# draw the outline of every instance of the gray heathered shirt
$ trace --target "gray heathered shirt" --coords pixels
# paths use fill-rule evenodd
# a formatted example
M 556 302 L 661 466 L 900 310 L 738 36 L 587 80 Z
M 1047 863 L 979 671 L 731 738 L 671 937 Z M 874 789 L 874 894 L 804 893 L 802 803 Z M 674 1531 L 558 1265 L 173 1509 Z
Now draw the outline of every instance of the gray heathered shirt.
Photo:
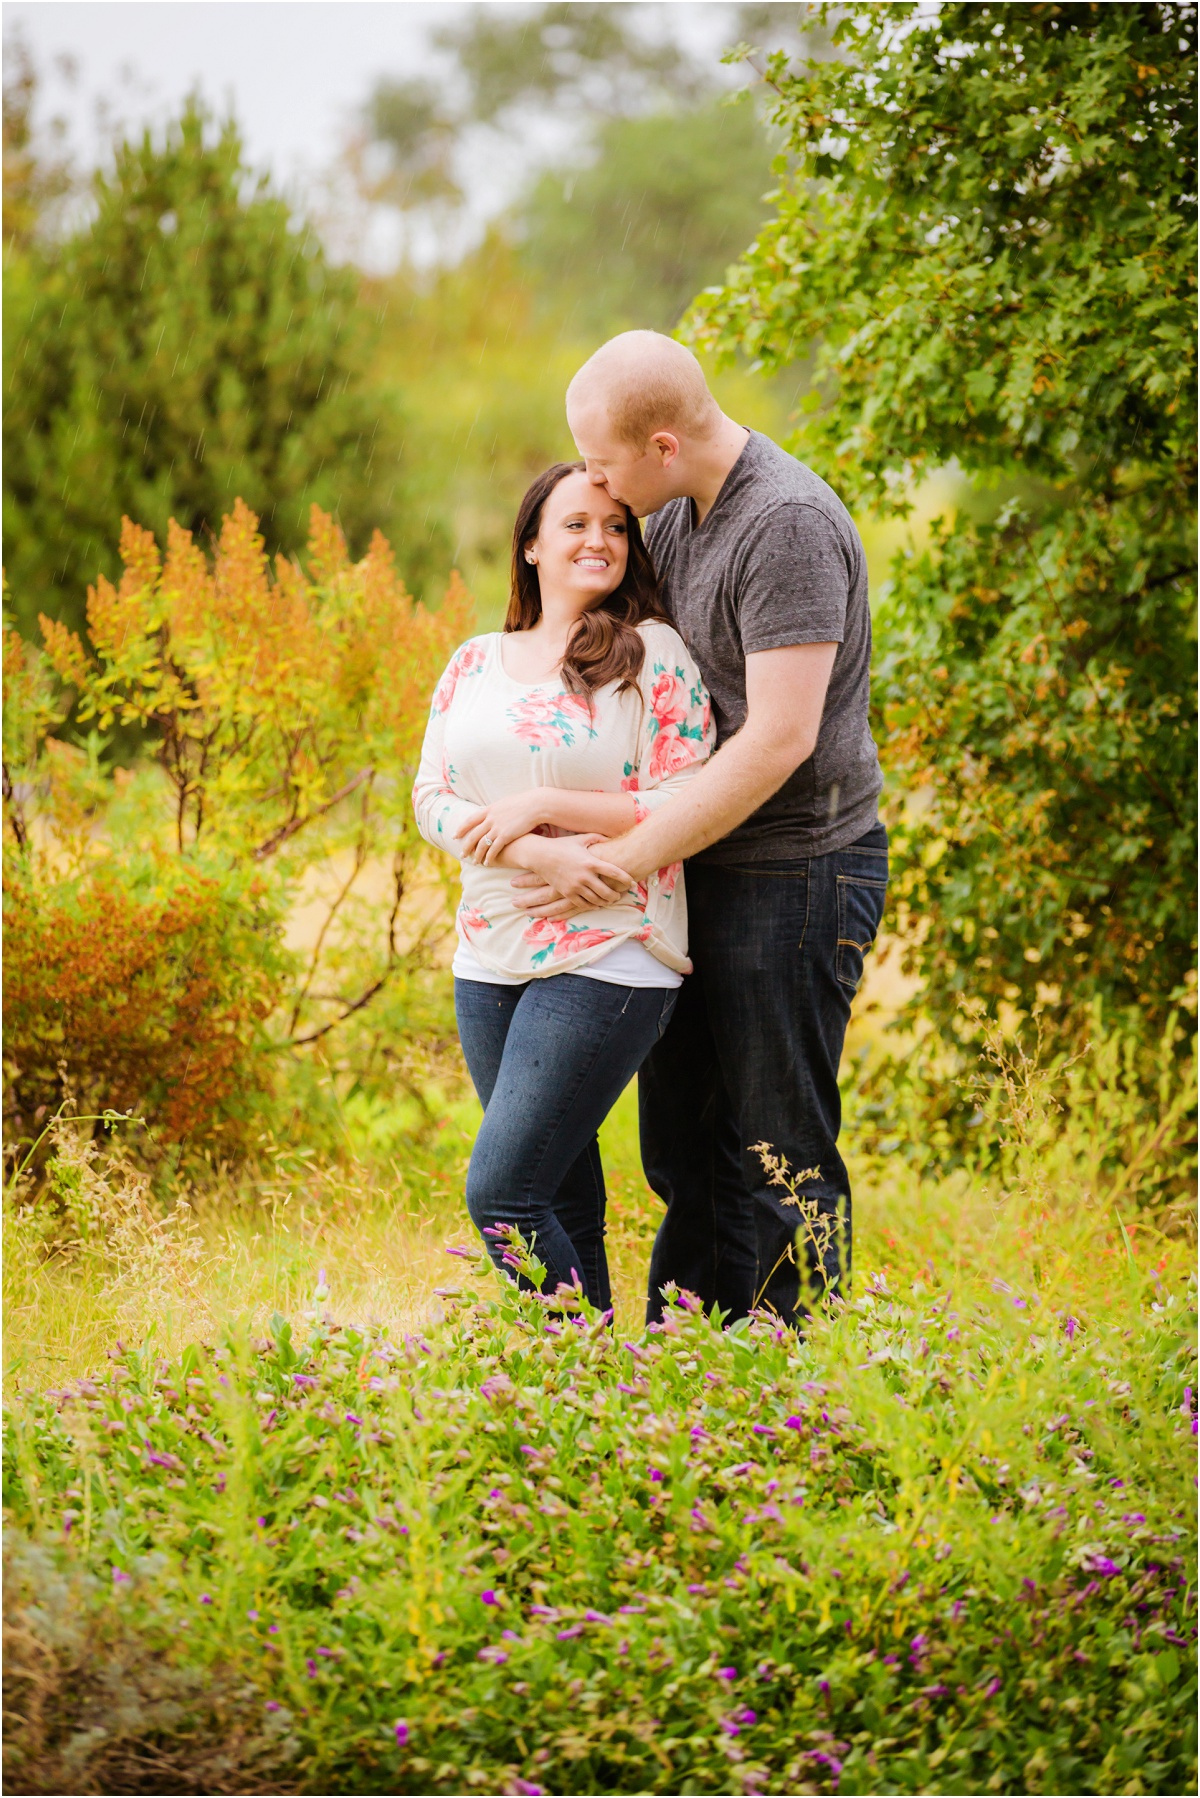
M 690 498 L 674 500 L 649 519 L 645 537 L 660 580 L 667 611 L 694 657 L 712 696 L 719 745 L 736 732 L 746 718 L 745 656 L 782 646 L 837 641 L 838 645 L 815 752 L 756 813 L 697 859 L 726 862 L 805 857 L 833 852 L 855 841 L 875 824 L 882 776 L 868 720 L 871 631 L 865 558 L 859 535 L 847 511 L 826 483 L 762 434 L 753 432 L 699 528 Z

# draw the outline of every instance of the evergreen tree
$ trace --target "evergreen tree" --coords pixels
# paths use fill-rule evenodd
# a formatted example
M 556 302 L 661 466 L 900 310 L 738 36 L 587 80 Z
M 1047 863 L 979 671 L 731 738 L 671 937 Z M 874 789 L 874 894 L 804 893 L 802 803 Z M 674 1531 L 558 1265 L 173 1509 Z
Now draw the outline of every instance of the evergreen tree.
M 4 506 L 7 576 L 18 621 L 30 630 L 40 610 L 78 626 L 87 582 L 115 571 L 122 514 L 162 535 L 171 517 L 198 535 L 212 530 L 239 497 L 260 515 L 269 548 L 288 552 L 303 545 L 312 502 L 333 513 L 359 549 L 376 523 L 397 535 L 408 574 L 420 576 L 431 549 L 431 531 L 405 529 L 407 471 L 379 421 L 396 411 L 371 402 L 360 379 L 370 335 L 353 272 L 329 268 L 314 238 L 245 166 L 238 131 L 229 124 L 215 138 L 202 107 L 192 101 L 166 138 L 122 145 L 111 173 L 95 177 L 93 219 L 66 242 L 13 254 L 6 272 Z

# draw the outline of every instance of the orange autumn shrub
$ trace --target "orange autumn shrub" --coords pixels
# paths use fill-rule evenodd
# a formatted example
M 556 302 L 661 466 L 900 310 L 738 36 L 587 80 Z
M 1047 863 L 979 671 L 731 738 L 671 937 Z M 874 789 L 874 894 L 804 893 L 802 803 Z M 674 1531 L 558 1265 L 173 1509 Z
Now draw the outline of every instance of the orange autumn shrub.
M 5 984 L 4 1035 L 10 1118 L 21 1138 L 35 1137 L 48 1110 L 61 1102 L 65 1074 L 80 1112 L 109 1107 L 147 1117 L 159 1141 L 197 1139 L 237 1147 L 253 1110 L 253 1099 L 271 1091 L 274 1056 L 262 1025 L 279 1000 L 289 968 L 279 944 L 278 920 L 262 876 L 207 871 L 181 858 L 158 855 L 123 863 L 110 858 L 80 878 L 39 883 L 20 862 L 6 870 L 4 881 Z
M 255 516 L 238 500 L 209 555 L 172 522 L 165 548 L 126 518 L 121 531 L 122 580 L 99 579 L 89 593 L 86 638 L 43 616 L 44 653 L 6 638 L 5 817 L 9 1110 L 21 1127 L 61 1089 L 60 1064 L 75 1087 L 110 1105 L 142 1107 L 180 1141 L 228 1132 L 233 1111 L 265 1087 L 264 1030 L 278 1051 L 315 1045 L 329 1058 L 339 1025 L 362 1016 L 398 973 L 424 965 L 446 922 L 437 905 L 422 904 L 413 923 L 400 912 L 423 853 L 409 802 L 432 687 L 452 648 L 470 631 L 472 606 L 456 575 L 437 611 L 409 597 L 380 534 L 356 563 L 336 523 L 314 506 L 306 557 L 268 560 Z M 304 956 L 281 954 L 280 921 L 300 903 L 312 923 Z M 108 766 L 113 732 L 140 734 L 146 754 L 136 770 Z M 83 748 L 54 735 L 71 706 Z

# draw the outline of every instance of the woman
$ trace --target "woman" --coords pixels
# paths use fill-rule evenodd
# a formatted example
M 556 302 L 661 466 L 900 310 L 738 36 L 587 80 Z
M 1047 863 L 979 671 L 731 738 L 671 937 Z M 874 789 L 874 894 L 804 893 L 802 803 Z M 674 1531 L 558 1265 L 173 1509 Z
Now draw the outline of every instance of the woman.
M 654 573 L 635 518 L 573 463 L 547 469 L 524 496 L 514 530 L 511 597 L 504 631 L 475 637 L 458 648 L 435 692 L 413 801 L 425 840 L 461 857 L 463 891 L 454 964 L 457 1019 L 468 1068 L 485 1113 L 467 1174 L 467 1206 L 495 1263 L 503 1265 L 503 1226 L 516 1227 L 546 1267 L 545 1291 L 576 1285 L 603 1311 L 611 1306 L 604 1238 L 605 1191 L 597 1138 L 599 1126 L 668 1021 L 687 961 L 685 889 L 678 864 L 635 886 L 595 848 L 677 794 L 712 750 L 708 697 L 687 650 L 660 610 Z M 513 871 L 543 872 L 560 891 L 597 904 L 568 920 L 532 919 L 514 904 Z

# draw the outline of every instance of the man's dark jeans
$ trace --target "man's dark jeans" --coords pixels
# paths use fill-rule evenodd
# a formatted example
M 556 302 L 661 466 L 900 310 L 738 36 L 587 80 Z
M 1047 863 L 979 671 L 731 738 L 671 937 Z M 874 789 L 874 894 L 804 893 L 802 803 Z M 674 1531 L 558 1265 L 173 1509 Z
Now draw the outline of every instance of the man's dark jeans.
M 648 1322 L 662 1315 L 661 1287 L 672 1281 L 738 1319 L 757 1305 L 770 1307 L 791 1324 L 803 1316 L 800 1254 L 815 1293 L 849 1277 L 852 1201 L 846 1168 L 837 1146 L 841 1117 L 838 1068 L 852 1002 L 882 915 L 888 876 L 887 832 L 881 823 L 845 849 L 821 857 L 728 865 L 689 863 L 686 870 L 690 949 L 696 972 L 685 982 L 668 1028 L 643 1065 L 639 1077 L 642 1151 L 647 1180 L 667 1206 L 651 1258 Z M 800 1196 L 817 1204 L 808 1225 L 782 1188 L 770 1184 L 756 1144 L 786 1158 L 793 1172 L 819 1171 L 799 1184 Z

